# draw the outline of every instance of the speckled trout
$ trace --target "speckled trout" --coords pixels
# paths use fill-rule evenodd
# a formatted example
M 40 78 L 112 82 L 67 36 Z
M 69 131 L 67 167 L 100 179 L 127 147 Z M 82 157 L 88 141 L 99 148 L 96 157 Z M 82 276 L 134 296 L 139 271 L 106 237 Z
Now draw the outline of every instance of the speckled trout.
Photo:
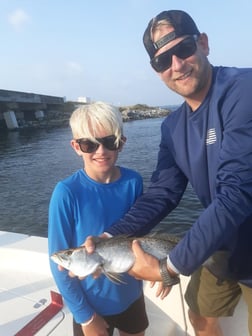
M 91 254 L 87 253 L 86 248 L 82 246 L 75 248 L 58 251 L 51 256 L 52 260 L 77 276 L 81 277 L 85 277 L 94 273 L 99 270 L 105 274 L 111 281 L 120 282 L 120 274 L 128 271 L 134 265 L 135 257 L 132 248 L 132 240 L 137 239 L 141 247 L 144 251 L 160 260 L 166 257 L 171 249 L 177 244 L 180 238 L 166 233 L 157 233 L 136 238 L 124 236 L 117 236 L 107 239 L 102 239 L 98 237 L 94 237 L 95 247 L 95 251 Z

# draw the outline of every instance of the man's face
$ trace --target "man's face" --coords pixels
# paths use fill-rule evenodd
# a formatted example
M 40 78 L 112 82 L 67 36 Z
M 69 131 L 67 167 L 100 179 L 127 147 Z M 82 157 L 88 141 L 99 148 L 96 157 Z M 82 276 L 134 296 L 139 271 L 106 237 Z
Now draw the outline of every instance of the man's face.
M 205 95 L 209 88 L 210 82 L 209 76 L 210 72 L 210 65 L 207 58 L 209 52 L 207 35 L 201 34 L 198 38 L 196 43 L 197 47 L 195 53 L 188 57 L 183 59 L 173 54 L 171 59 L 172 61 L 170 67 L 162 72 L 157 72 L 160 77 L 169 88 L 185 98 L 186 100 L 197 99 L 204 99 Z M 174 39 L 165 45 L 156 52 L 155 57 L 167 51 L 182 42 L 183 46 L 184 40 L 189 36 L 184 36 Z M 159 27 L 159 29 L 154 32 L 153 36 L 154 42 L 158 41 L 161 38 L 174 30 L 171 26 L 164 25 Z

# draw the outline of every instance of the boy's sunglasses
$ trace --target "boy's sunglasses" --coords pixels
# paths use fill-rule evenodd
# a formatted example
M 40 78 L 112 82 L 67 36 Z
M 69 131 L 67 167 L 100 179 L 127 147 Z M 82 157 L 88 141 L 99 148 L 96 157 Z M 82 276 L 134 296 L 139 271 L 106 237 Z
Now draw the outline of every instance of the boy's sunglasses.
M 193 36 L 189 36 L 174 46 L 163 53 L 153 58 L 150 62 L 155 71 L 159 72 L 159 73 L 163 72 L 172 66 L 172 56 L 174 55 L 182 59 L 186 59 L 186 58 L 191 56 L 196 52 L 197 46 L 196 41 L 197 37 L 198 36 L 194 35 Z
M 123 141 L 124 138 L 122 136 L 122 140 L 120 140 L 119 144 L 116 144 L 116 139 L 117 139 L 115 135 L 112 135 L 101 138 L 96 138 L 96 139 L 98 143 L 92 141 L 88 139 L 83 138 L 81 139 L 77 139 L 76 141 L 79 145 L 82 152 L 87 153 L 92 153 L 96 151 L 100 145 L 101 144 L 107 149 L 111 151 L 119 150 L 122 145 Z

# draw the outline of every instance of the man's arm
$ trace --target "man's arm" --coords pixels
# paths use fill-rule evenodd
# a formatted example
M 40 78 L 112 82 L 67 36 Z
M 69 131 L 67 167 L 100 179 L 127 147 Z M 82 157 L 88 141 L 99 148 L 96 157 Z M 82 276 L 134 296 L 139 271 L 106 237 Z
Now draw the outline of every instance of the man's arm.
M 141 236 L 150 232 L 153 227 L 154 227 L 174 209 L 178 205 L 187 185 L 187 180 L 186 178 L 176 165 L 169 167 L 163 167 L 161 166 L 153 173 L 150 186 L 144 194 L 138 198 L 134 204 L 123 218 L 118 221 L 105 231 L 111 235 L 126 234 L 137 236 Z

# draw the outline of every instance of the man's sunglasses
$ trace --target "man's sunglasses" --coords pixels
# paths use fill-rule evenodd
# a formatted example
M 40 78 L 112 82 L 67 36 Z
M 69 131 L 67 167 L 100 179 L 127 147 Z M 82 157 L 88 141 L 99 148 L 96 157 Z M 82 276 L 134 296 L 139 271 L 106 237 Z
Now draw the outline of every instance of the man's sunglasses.
M 196 41 L 197 37 L 198 36 L 194 35 L 193 36 L 189 36 L 171 48 L 157 56 L 153 58 L 150 62 L 155 71 L 161 73 L 171 67 L 172 63 L 172 56 L 174 55 L 178 57 L 178 58 L 185 59 L 188 57 L 192 56 L 196 51 L 197 50 L 197 46 Z
M 94 142 L 88 139 L 80 138 L 82 139 L 77 139 L 76 141 L 79 145 L 82 152 L 87 153 L 92 153 L 96 151 L 100 145 L 101 144 L 107 149 L 111 151 L 114 151 L 120 149 L 123 143 L 124 138 L 123 136 L 118 145 L 116 142 L 116 138 L 117 139 L 115 135 L 111 135 L 101 138 L 96 138 L 96 141 L 98 142 Z

